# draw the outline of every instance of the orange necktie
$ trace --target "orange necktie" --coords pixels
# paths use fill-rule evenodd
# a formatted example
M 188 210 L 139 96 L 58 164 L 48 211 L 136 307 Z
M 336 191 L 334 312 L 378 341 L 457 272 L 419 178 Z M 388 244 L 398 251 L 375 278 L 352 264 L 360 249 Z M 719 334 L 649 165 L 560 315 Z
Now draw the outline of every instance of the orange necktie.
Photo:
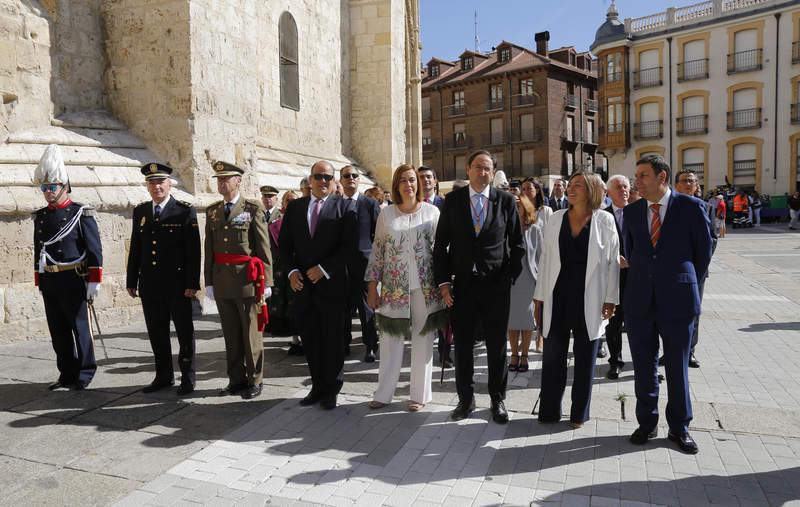
M 659 212 L 661 204 L 651 204 L 650 207 L 653 212 L 651 223 L 651 242 L 654 248 L 656 246 L 660 237 L 661 221 Z

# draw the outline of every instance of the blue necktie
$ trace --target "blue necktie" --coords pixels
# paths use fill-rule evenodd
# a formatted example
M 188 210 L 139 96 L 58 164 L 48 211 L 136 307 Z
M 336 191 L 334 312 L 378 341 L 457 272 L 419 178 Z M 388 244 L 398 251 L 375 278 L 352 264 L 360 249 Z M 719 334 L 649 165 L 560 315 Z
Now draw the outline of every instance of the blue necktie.
M 154 210 L 154 216 L 155 220 L 159 220 L 161 212 L 161 206 L 159 205 L 155 205 Z
M 473 221 L 476 236 L 479 235 L 485 220 L 484 208 L 483 201 L 483 194 L 475 194 L 473 197 L 474 204 Z

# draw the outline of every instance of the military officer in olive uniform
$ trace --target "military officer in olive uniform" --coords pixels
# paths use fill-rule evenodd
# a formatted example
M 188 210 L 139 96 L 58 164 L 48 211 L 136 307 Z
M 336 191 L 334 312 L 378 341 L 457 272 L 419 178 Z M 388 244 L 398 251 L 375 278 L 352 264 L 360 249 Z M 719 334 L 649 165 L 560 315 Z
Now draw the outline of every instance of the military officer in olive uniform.
M 208 298 L 216 300 L 225 341 L 229 384 L 219 395 L 240 394 L 245 400 L 261 395 L 263 366 L 263 349 L 262 332 L 267 318 L 265 299 L 271 295 L 272 277 L 272 263 L 265 210 L 259 201 L 244 198 L 240 195 L 239 188 L 244 170 L 227 162 L 215 162 L 213 166 L 219 192 L 224 198 L 208 207 L 205 230 L 205 255 L 204 268 L 206 291 Z
M 174 323 L 179 345 L 178 362 L 181 373 L 181 384 L 176 393 L 183 396 L 193 392 L 195 384 L 195 341 L 192 317 L 192 299 L 200 288 L 200 239 L 196 211 L 189 203 L 175 199 L 170 194 L 172 168 L 164 164 L 150 163 L 141 167 L 152 200 L 136 206 L 133 213 L 133 224 L 127 270 L 127 290 L 131 297 L 141 297 L 145 321 L 155 361 L 155 379 L 142 390 L 148 394 L 175 384 L 170 337 L 170 319 Z
M 34 212 L 34 279 L 43 298 L 52 344 L 57 358 L 58 380 L 49 386 L 50 390 L 82 390 L 90 384 L 97 368 L 87 306 L 98 295 L 102 276 L 102 247 L 94 208 L 72 201 L 69 196 L 71 189 L 60 149 L 57 145 L 50 145 L 46 149 L 35 172 L 35 179 L 48 205 Z
M 278 191 L 275 187 L 268 185 L 260 186 L 261 199 L 265 210 L 265 215 L 269 224 L 277 220 L 281 217 L 281 211 L 279 206 L 275 202 Z

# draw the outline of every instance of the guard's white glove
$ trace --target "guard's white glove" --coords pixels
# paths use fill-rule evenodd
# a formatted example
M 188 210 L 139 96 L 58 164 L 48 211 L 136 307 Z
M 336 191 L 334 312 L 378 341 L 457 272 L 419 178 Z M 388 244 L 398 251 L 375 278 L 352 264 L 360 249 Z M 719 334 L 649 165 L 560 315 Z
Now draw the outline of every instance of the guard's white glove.
M 271 297 L 272 293 L 271 287 L 266 287 L 265 290 L 264 294 L 264 298 L 267 299 Z
M 92 300 L 96 299 L 99 294 L 100 288 L 100 283 L 94 282 L 88 282 L 87 285 L 87 300 Z
M 205 293 L 207 298 L 211 300 L 215 300 L 214 291 L 213 286 L 206 286 L 205 289 Z

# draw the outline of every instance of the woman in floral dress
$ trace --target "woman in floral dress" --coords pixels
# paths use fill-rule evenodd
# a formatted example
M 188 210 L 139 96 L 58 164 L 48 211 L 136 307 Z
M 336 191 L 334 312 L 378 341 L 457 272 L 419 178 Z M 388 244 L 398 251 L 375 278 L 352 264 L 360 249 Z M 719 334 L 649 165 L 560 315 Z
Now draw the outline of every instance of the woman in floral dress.
M 433 366 L 433 344 L 436 330 L 446 324 L 447 314 L 433 275 L 433 244 L 439 216 L 439 209 L 424 201 L 417 170 L 409 165 L 402 165 L 394 171 L 391 190 L 393 204 L 382 210 L 377 223 L 373 247 L 365 277 L 368 284 L 368 303 L 376 312 L 376 321 L 381 332 L 380 349 L 379 383 L 369 407 L 380 408 L 391 402 L 398 381 L 403 359 L 405 339 L 411 339 L 411 378 L 409 411 L 418 411 L 432 399 L 431 381 Z M 378 295 L 378 283 L 382 289 Z

